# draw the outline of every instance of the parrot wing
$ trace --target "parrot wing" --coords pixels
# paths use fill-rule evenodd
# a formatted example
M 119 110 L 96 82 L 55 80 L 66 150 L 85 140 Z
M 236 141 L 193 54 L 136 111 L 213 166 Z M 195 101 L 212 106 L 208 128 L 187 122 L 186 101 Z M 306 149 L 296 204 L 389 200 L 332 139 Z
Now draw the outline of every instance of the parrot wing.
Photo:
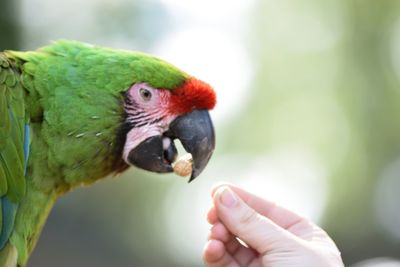
M 29 127 L 25 116 L 24 95 L 23 88 L 19 79 L 20 74 L 18 70 L 15 66 L 16 63 L 11 61 L 2 53 L 0 53 L 0 231 L 0 250 L 2 250 L 8 241 L 13 230 L 15 218 L 19 203 L 24 195 L 26 186 L 25 175 L 26 168 L 29 151 Z

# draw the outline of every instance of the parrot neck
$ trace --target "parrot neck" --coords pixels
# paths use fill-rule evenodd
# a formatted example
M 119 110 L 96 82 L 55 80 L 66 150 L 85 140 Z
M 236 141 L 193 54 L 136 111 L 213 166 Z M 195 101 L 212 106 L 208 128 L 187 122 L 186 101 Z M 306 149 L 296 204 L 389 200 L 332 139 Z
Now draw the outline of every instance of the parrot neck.
M 49 213 L 57 198 L 57 192 L 53 191 L 49 192 L 44 192 L 35 186 L 32 180 L 27 179 L 27 188 L 26 195 L 19 205 L 14 228 L 14 231 L 11 237 L 11 243 L 17 248 L 18 254 L 18 266 L 25 266 L 30 255 L 36 244 Z

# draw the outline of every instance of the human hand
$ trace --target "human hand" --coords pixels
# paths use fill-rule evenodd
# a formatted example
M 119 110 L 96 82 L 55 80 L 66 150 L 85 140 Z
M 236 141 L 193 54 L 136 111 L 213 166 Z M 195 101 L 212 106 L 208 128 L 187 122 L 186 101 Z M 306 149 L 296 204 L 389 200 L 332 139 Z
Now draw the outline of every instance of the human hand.
M 207 267 L 284 267 L 344 267 L 340 254 L 335 244 L 325 231 L 310 221 L 296 214 L 269 201 L 263 199 L 232 185 L 224 185 L 216 186 L 212 191 L 213 205 L 208 214 L 208 221 L 213 225 L 210 231 L 209 240 L 204 248 L 203 258 Z M 238 238 L 246 244 L 239 243 Z

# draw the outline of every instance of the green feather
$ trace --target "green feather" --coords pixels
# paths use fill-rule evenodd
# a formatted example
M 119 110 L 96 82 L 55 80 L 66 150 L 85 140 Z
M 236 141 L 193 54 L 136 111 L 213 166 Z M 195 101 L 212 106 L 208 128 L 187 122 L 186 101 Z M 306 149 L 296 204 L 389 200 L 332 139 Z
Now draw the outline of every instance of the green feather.
M 9 136 L 11 128 L 9 116 L 7 116 L 8 112 L 7 111 L 7 99 L 5 93 L 5 89 L 0 86 L 0 114 L 1 118 L 0 123 L 0 151 L 5 145 L 8 139 L 6 138 Z
M 0 84 L 3 84 L 6 80 L 7 76 L 7 72 L 1 68 L 0 69 Z
M 0 195 L 2 196 L 6 194 L 7 190 L 7 179 L 5 171 L 4 172 L 3 168 L 0 168 Z M 1 213 L 0 211 L 0 215 L 1 217 Z
M 0 163 L 3 167 L 6 174 L 8 189 L 7 195 L 11 201 L 16 202 L 20 201 L 25 191 L 25 182 L 23 172 L 23 166 L 19 156 L 18 151 L 16 147 L 12 142 L 8 142 L 4 149 L 0 152 Z
M 16 83 L 16 78 L 14 74 L 11 70 L 7 71 L 9 72 L 8 74 L 5 82 L 6 86 L 11 87 L 13 87 Z

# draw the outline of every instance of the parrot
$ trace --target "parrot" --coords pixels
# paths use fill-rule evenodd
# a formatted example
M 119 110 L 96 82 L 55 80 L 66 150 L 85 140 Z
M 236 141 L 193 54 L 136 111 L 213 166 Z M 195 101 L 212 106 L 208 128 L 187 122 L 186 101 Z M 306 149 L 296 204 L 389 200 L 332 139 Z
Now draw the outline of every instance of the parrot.
M 105 177 L 120 174 L 131 166 L 155 173 L 171 173 L 178 154 L 175 142 L 180 142 L 185 150 L 192 155 L 192 170 L 189 182 L 198 176 L 209 162 L 215 148 L 215 131 L 209 112 L 216 104 L 216 93 L 209 84 L 190 75 L 164 60 L 142 52 L 103 47 L 70 40 L 59 40 L 33 51 L 23 51 L 5 50 L 0 53 L 0 267 L 22 267 L 26 265 L 50 211 L 58 198 L 77 187 L 91 184 Z

